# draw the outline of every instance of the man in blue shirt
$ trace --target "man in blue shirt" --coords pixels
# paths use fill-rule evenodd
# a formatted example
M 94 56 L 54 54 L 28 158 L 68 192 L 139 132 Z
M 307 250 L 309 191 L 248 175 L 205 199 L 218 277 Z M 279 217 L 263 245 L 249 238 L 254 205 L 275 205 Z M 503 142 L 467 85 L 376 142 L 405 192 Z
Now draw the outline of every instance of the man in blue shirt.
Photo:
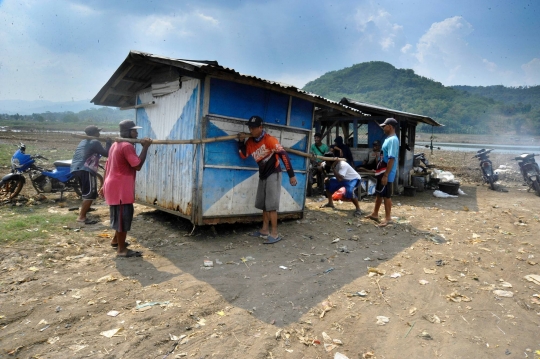
M 376 189 L 376 198 L 374 210 L 370 215 L 365 217 L 379 222 L 378 213 L 381 205 L 384 200 L 385 216 L 385 220 L 379 224 L 379 227 L 384 227 L 393 223 L 391 216 L 391 211 L 392 203 L 391 198 L 393 183 L 397 173 L 399 149 L 399 141 L 395 132 L 395 127 L 398 123 L 394 118 L 387 118 L 384 123 L 380 125 L 387 137 L 384 142 L 382 148 L 383 155 L 382 162 L 377 166 L 376 173 L 377 182 Z

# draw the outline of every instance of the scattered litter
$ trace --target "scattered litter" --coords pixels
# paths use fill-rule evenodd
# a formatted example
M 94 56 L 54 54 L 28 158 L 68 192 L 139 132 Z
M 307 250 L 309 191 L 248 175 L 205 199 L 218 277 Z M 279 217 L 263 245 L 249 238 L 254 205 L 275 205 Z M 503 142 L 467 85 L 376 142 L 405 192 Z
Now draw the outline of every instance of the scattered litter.
M 381 326 L 384 325 L 389 322 L 389 318 L 384 316 L 379 316 L 375 317 L 377 318 L 376 324 Z
M 106 314 L 109 316 L 114 317 L 118 316 L 120 312 L 118 311 L 117 311 L 114 310 L 110 311 Z
M 373 267 L 368 267 L 368 273 L 372 273 L 380 275 L 383 275 L 387 272 L 384 270 Z
M 443 266 L 444 264 L 443 260 L 438 260 L 434 263 L 438 266 Z
M 529 281 L 534 283 L 538 285 L 540 285 L 540 275 L 532 274 L 528 275 L 527 274 L 524 278 Z
M 326 300 L 321 303 L 322 309 L 323 307 L 321 314 L 320 313 L 320 318 L 323 318 L 326 312 L 330 311 L 333 307 L 333 305 L 330 301 Z
M 354 297 L 356 296 L 363 297 L 367 296 L 367 292 L 364 290 L 362 290 L 351 294 L 347 294 L 348 297 Z
M 338 346 L 334 344 L 329 344 L 325 343 L 324 346 L 325 350 L 328 352 L 329 352 L 336 348 Z
M 60 338 L 58 337 L 50 337 L 52 338 L 48 338 L 47 343 L 49 344 L 53 344 L 57 342 Z
M 509 298 L 513 297 L 514 293 L 510 291 L 498 290 L 494 290 L 493 293 L 499 297 L 505 297 Z
M 458 194 L 461 195 L 468 195 L 462 190 L 460 189 L 462 188 L 458 188 Z
M 34 272 L 40 271 L 38 270 L 40 269 L 34 266 L 30 267 L 27 269 Z
M 148 309 L 142 309 L 145 308 L 150 307 L 158 305 L 161 306 L 165 306 L 170 304 L 170 302 L 169 301 L 165 301 L 163 302 L 149 302 L 141 304 L 137 304 L 137 306 L 133 309 L 136 311 L 144 311 Z
M 427 314 L 422 316 L 424 319 L 432 323 L 436 324 L 440 324 L 441 322 L 440 318 L 437 315 L 433 314 Z
M 433 196 L 440 198 L 456 198 L 459 196 L 455 195 L 451 195 L 439 190 L 435 190 L 433 193 Z
M 118 333 L 124 329 L 121 327 L 119 328 L 117 328 L 106 331 L 101 332 L 100 335 L 104 336 L 108 338 L 112 338 L 113 337 Z
M 423 280 L 419 280 L 419 282 L 422 286 L 423 285 L 429 284 L 429 281 L 425 280 L 421 279 Z
M 462 295 L 456 292 L 452 292 L 452 293 L 446 296 L 448 300 L 455 302 L 470 302 L 471 300 L 470 298 L 464 295 Z
M 47 325 L 38 331 L 42 332 L 51 326 L 49 325 Z
M 340 238 L 336 238 L 330 243 L 336 243 L 340 241 Z
M 114 277 L 114 276 L 110 274 L 105 276 L 104 276 L 100 278 L 96 281 L 97 283 L 104 282 L 110 282 L 115 281 L 119 278 Z
M 287 270 L 289 268 L 285 266 L 279 266 L 280 270 L 281 269 Z
M 433 337 L 426 331 L 422 331 L 419 335 L 420 338 L 428 340 L 433 340 Z
M 211 260 L 204 260 L 203 262 L 203 266 L 206 267 L 213 267 L 213 261 Z
M 178 341 L 186 337 L 186 335 L 184 335 L 176 336 L 169 333 L 169 337 L 171 341 Z
M 390 277 L 393 278 L 397 278 L 401 277 L 401 273 L 396 272 L 396 273 L 391 274 Z
M 334 359 L 349 359 L 348 357 L 343 354 L 342 354 L 338 352 L 336 352 L 334 356 Z
M 365 260 L 363 261 L 371 261 L 373 260 L 369 257 L 367 257 L 363 259 Z
M 413 316 L 414 315 L 416 314 L 417 310 L 417 308 L 416 307 L 412 307 L 409 311 L 409 315 Z
M 334 270 L 335 268 L 332 267 L 328 269 L 323 272 L 323 274 L 326 274 Z
M 453 282 L 457 282 L 458 280 L 456 278 L 449 275 L 445 275 L 445 277 L 448 281 Z
M 331 344 L 332 340 L 331 338 L 326 332 L 322 332 L 322 336 L 324 341 L 326 342 L 330 342 Z
M 500 282 L 500 286 L 506 288 L 511 288 L 513 287 L 512 284 L 509 283 L 501 279 L 499 280 Z
M 423 268 L 424 273 L 429 274 L 434 274 L 436 273 L 436 269 Z

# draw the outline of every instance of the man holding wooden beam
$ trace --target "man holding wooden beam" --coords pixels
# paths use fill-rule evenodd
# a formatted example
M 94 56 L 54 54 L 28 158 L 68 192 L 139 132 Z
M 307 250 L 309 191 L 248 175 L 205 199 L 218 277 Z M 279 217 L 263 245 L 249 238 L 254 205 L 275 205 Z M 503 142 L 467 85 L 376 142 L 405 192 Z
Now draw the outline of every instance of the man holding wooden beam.
M 263 224 L 261 230 L 251 234 L 252 236 L 266 238 L 265 244 L 272 244 L 281 240 L 277 230 L 277 211 L 279 207 L 281 188 L 281 167 L 278 159 L 281 158 L 289 177 L 289 181 L 292 186 L 296 186 L 297 182 L 288 154 L 276 138 L 270 135 L 263 130 L 263 121 L 261 117 L 257 116 L 252 116 L 248 121 L 248 127 L 252 137 L 248 137 L 246 133 L 239 133 L 238 136 L 239 153 L 241 158 L 245 159 L 252 155 L 259 167 L 259 179 L 257 191 L 255 207 L 263 211 Z M 271 227 L 271 232 L 269 229 L 269 223 Z

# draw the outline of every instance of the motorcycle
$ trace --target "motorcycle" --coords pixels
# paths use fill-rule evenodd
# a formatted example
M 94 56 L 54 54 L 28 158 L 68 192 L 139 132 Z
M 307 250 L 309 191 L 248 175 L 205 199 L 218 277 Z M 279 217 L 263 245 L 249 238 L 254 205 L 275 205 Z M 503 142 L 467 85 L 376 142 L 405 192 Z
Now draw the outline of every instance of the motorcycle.
M 33 186 L 37 193 L 56 193 L 60 192 L 62 198 L 64 192 L 68 192 L 72 191 L 81 196 L 79 181 L 70 173 L 71 160 L 66 160 L 54 161 L 54 170 L 48 170 L 36 164 L 36 160 L 49 160 L 41 155 L 29 155 L 25 153 L 26 147 L 23 143 L 19 143 L 17 151 L 14 154 L 11 161 L 11 173 L 3 177 L 0 181 L 0 201 L 13 200 L 21 191 L 26 181 L 24 174 L 27 174 Z M 97 174 L 99 186 L 103 184 L 103 179 L 101 175 Z
M 489 184 L 492 190 L 496 190 L 495 186 L 495 182 L 498 181 L 498 175 L 493 170 L 493 166 L 491 161 L 489 158 L 489 153 L 494 149 L 482 149 L 478 151 L 477 150 L 477 154 L 471 158 L 477 158 L 480 162 L 480 167 L 482 171 L 482 174 L 484 182 Z
M 519 168 L 525 182 L 529 187 L 528 191 L 532 190 L 535 191 L 537 196 L 540 196 L 540 169 L 534 158 L 537 154 L 529 154 L 525 153 L 515 158 L 516 161 L 518 161 Z

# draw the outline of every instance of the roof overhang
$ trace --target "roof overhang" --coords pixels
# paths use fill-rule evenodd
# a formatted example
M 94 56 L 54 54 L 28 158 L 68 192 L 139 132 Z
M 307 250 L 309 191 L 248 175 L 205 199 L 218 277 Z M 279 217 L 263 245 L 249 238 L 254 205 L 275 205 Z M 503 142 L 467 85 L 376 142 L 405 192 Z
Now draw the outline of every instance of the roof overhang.
M 351 99 L 347 98 L 343 98 L 340 103 L 349 107 L 355 108 L 365 114 L 370 115 L 374 117 L 378 116 L 387 117 L 393 117 L 397 120 L 404 120 L 418 122 L 427 124 L 433 126 L 444 126 L 436 121 L 429 117 L 411 113 L 390 109 L 370 104 L 364 103 Z
M 124 61 L 91 101 L 96 105 L 118 107 L 128 107 L 135 106 L 136 94 L 149 87 L 161 79 L 172 79 L 182 77 L 187 77 L 203 79 L 207 76 L 243 83 L 276 91 L 307 100 L 326 110 L 333 111 L 344 117 L 351 116 L 358 117 L 364 115 L 360 110 L 299 89 L 291 85 L 266 80 L 250 75 L 243 75 L 230 68 L 220 66 L 217 61 L 175 59 L 137 51 L 130 51 L 128 55 Z

